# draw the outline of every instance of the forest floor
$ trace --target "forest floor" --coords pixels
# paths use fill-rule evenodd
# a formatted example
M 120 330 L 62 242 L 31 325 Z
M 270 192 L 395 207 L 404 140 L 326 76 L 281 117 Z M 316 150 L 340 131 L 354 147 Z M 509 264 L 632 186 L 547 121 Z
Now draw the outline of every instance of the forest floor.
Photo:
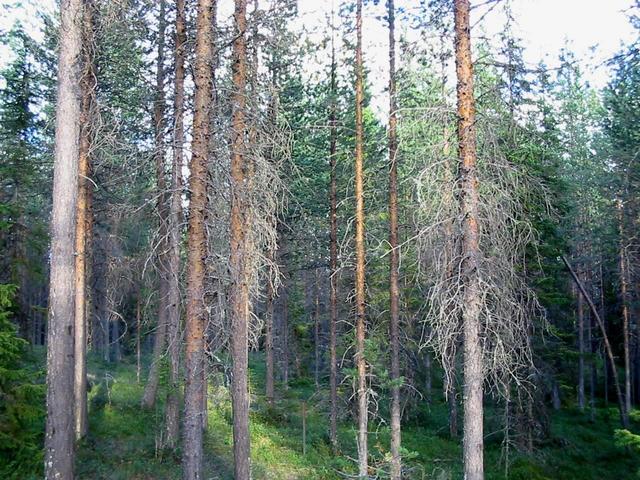
M 153 411 L 143 412 L 139 406 L 145 380 L 137 384 L 135 363 L 104 364 L 93 359 L 88 367 L 93 386 L 90 392 L 90 433 L 80 446 L 77 461 L 77 478 L 120 480 L 181 479 L 180 452 L 170 452 L 159 449 L 163 407 L 161 400 Z M 328 441 L 326 412 L 328 408 L 326 396 L 317 395 L 312 380 L 295 380 L 273 408 L 266 404 L 263 394 L 263 361 L 254 355 L 251 364 L 251 442 L 254 478 L 281 480 L 343 479 L 354 473 L 355 431 L 346 420 L 340 427 L 339 440 L 342 451 L 339 456 L 333 455 Z M 613 433 L 617 425 L 617 411 L 611 408 L 598 408 L 595 423 L 575 409 L 566 408 L 550 417 L 551 432 L 548 438 L 537 446 L 534 454 L 525 455 L 510 451 L 509 480 L 620 480 L 637 478 L 638 458 L 614 445 Z M 430 405 L 422 400 L 416 414 L 403 425 L 403 442 L 410 479 L 456 480 L 461 478 L 461 451 L 459 443 L 448 438 L 447 405 L 439 399 Z M 226 388 L 209 386 L 208 426 L 205 437 L 205 480 L 232 480 L 232 452 L 231 409 Z M 488 411 L 486 425 L 487 436 L 485 462 L 488 480 L 505 478 L 502 432 L 491 433 L 493 424 L 498 429 L 500 413 Z M 371 422 L 370 453 L 384 467 L 389 443 L 388 427 Z M 307 412 L 306 452 L 303 452 L 302 429 L 302 405 L 304 400 Z M 440 391 L 434 390 L 434 398 L 441 398 Z M 381 469 L 378 478 L 386 478 Z M 158 399 L 165 398 L 161 391 Z

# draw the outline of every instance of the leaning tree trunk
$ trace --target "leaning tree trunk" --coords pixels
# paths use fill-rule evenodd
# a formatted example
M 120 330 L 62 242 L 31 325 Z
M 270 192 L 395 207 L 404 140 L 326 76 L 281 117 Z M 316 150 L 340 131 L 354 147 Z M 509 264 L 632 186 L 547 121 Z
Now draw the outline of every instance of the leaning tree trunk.
M 399 306 L 399 262 L 398 239 L 398 200 L 397 167 L 398 144 L 397 139 L 397 110 L 395 68 L 395 11 L 394 0 L 388 0 L 389 44 L 389 120 L 388 143 L 390 168 L 389 177 L 389 219 L 390 273 L 389 278 L 390 300 L 390 329 L 389 333 L 391 349 L 391 380 L 392 384 L 391 393 L 390 423 L 391 429 L 391 462 L 390 479 L 395 480 L 401 479 L 401 456 L 400 452 L 401 442 L 400 371 Z
M 462 321 L 463 325 L 464 413 L 464 435 L 463 442 L 464 476 L 466 480 L 480 480 L 484 479 L 483 460 L 483 362 L 480 335 L 480 312 L 481 306 L 479 269 L 479 220 L 478 207 L 479 201 L 476 156 L 475 106 L 473 86 L 473 72 L 469 18 L 470 8 L 469 0 L 455 0 L 455 49 L 456 61 L 458 116 L 457 133 L 458 137 L 460 214 L 462 219 L 462 262 L 461 266 L 463 293 Z
M 628 412 L 625 407 L 621 388 L 616 367 L 612 348 L 608 338 L 604 322 L 600 316 L 591 298 L 582 284 L 579 278 L 566 258 L 562 255 L 562 259 L 570 273 L 574 281 L 582 294 L 599 326 L 602 334 L 606 353 L 608 358 L 611 369 L 612 377 L 616 391 L 621 422 L 622 426 L 628 429 L 630 426 Z
M 176 42 L 174 56 L 175 62 L 174 107 L 173 151 L 169 219 L 168 283 L 167 314 L 167 327 L 170 367 L 169 386 L 165 410 L 166 438 L 166 446 L 174 449 L 177 445 L 179 434 L 179 426 L 180 374 L 179 370 L 181 345 L 180 326 L 180 246 L 182 215 L 182 178 L 184 135 L 184 108 L 185 94 L 184 90 L 185 72 L 186 23 L 185 16 L 185 0 L 176 0 Z
M 74 283 L 75 261 L 75 229 L 78 188 L 78 168 L 81 106 L 80 97 L 82 26 L 82 2 L 78 0 L 62 0 L 60 6 L 61 11 L 58 62 L 58 76 L 52 214 L 51 229 L 49 314 L 47 342 L 47 412 L 44 459 L 45 465 L 45 479 L 74 479 L 74 417 L 73 398 L 74 374 L 74 326 L 75 292 Z
M 363 65 L 362 42 L 362 0 L 357 0 L 356 17 L 356 33 L 357 37 L 356 50 L 355 118 L 356 124 L 355 153 L 355 199 L 356 203 L 355 222 L 355 243 L 356 257 L 355 280 L 356 324 L 356 346 L 354 360 L 357 370 L 358 426 L 358 458 L 359 476 L 365 479 L 368 475 L 368 397 L 366 378 L 365 337 L 365 317 L 366 313 L 365 298 L 365 242 L 364 186 L 363 118 Z
M 93 65 L 93 1 L 85 1 L 83 24 L 83 73 L 81 81 L 81 102 L 80 125 L 78 194 L 76 218 L 75 246 L 76 250 L 75 271 L 75 329 L 74 350 L 75 360 L 74 381 L 75 435 L 78 440 L 87 435 L 87 371 L 86 367 L 87 335 L 88 326 L 87 321 L 87 281 L 88 245 L 91 241 L 89 234 L 93 229 L 89 226 L 92 222 L 91 201 L 90 161 L 91 135 L 91 113 L 93 101 L 93 92 L 95 85 L 95 75 Z
M 329 334 L 330 368 L 330 440 L 335 453 L 337 449 L 337 382 L 338 370 L 336 344 L 337 340 L 337 323 L 338 319 L 337 294 L 338 283 L 337 278 L 338 253 L 337 238 L 337 174 L 336 170 L 337 138 L 337 126 L 336 73 L 337 69 L 334 38 L 335 34 L 334 21 L 334 14 L 332 10 L 331 25 L 331 70 L 330 89 L 331 101 L 329 117 L 330 133 L 330 148 L 329 152 L 330 174 L 330 277 L 330 311 Z
M 235 0 L 234 18 L 236 35 L 233 42 L 232 65 L 233 91 L 232 97 L 231 184 L 232 195 L 231 202 L 230 247 L 229 269 L 231 277 L 230 298 L 231 332 L 232 380 L 233 436 L 234 444 L 235 478 L 239 480 L 249 480 L 250 476 L 249 399 L 248 394 L 248 347 L 249 299 L 249 258 L 251 245 L 250 218 L 250 191 L 248 186 L 251 182 L 250 173 L 252 169 L 251 162 L 246 153 L 245 137 L 247 127 L 245 122 L 247 65 L 246 38 L 246 16 L 247 4 L 246 0 Z
M 158 321 L 154 339 L 153 357 L 143 395 L 142 404 L 143 408 L 151 408 L 155 405 L 159 380 L 161 358 L 164 354 L 166 340 L 167 322 L 168 283 L 167 276 L 167 215 L 166 200 L 164 136 L 165 122 L 164 64 L 165 56 L 165 37 L 166 23 L 165 19 L 166 5 L 165 0 L 161 0 L 159 4 L 159 26 L 157 52 L 155 96 L 154 103 L 153 116 L 155 135 L 155 160 L 157 188 L 157 213 L 159 221 L 158 264 L 159 281 L 158 290 Z
M 202 478 L 203 447 L 202 443 L 203 429 L 202 411 L 204 402 L 203 374 L 204 358 L 204 333 L 206 313 L 204 299 L 206 243 L 205 222 L 207 163 L 207 154 L 209 150 L 210 110 L 212 106 L 212 78 L 214 25 L 213 18 L 214 0 L 198 0 L 197 8 L 194 82 L 195 87 L 192 152 L 190 164 L 190 193 L 188 236 L 188 257 L 186 323 L 186 351 L 185 360 L 186 374 L 183 457 L 183 479 L 188 480 L 198 480 Z

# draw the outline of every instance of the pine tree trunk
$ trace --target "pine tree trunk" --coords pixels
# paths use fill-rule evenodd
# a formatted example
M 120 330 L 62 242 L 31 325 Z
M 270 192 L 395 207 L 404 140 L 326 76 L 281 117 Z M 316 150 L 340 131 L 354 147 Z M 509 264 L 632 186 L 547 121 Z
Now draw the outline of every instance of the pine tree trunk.
M 429 352 L 425 352 L 423 360 L 424 361 L 425 381 L 425 395 L 427 403 L 431 404 L 432 400 L 432 364 L 431 355 Z
M 463 307 L 462 317 L 463 327 L 464 409 L 464 437 L 463 442 L 464 476 L 466 480 L 480 480 L 484 479 L 483 456 L 483 362 L 480 335 L 480 312 L 481 304 L 478 266 L 480 253 L 479 248 L 478 182 L 476 168 L 476 148 L 475 109 L 469 16 L 470 10 L 469 0 L 455 0 L 455 44 L 458 110 L 458 140 L 460 200 L 460 209 L 462 217 L 462 243 Z
M 267 284 L 265 316 L 265 328 L 266 326 L 265 339 L 266 372 L 265 385 L 265 395 L 269 404 L 272 405 L 274 400 L 274 328 L 274 279 L 268 279 Z M 272 91 L 271 100 L 269 108 L 269 124 L 273 129 L 277 129 L 279 99 L 278 86 L 278 69 L 277 60 L 274 53 L 270 67 L 271 73 L 271 85 Z M 273 262 L 273 252 L 269 252 L 270 258 Z M 276 235 L 278 236 L 278 230 L 276 227 Z
M 554 410 L 559 411 L 561 407 L 560 389 L 559 388 L 558 381 L 555 379 L 553 380 L 551 396 L 552 394 L 552 405 Z
M 180 248 L 182 213 L 182 171 L 184 160 L 183 150 L 184 144 L 184 108 L 185 94 L 184 90 L 185 72 L 186 23 L 185 16 L 185 0 L 176 0 L 176 43 L 174 55 L 175 69 L 174 102 L 173 155 L 169 219 L 168 285 L 167 314 L 167 327 L 170 367 L 169 388 L 165 408 L 166 446 L 174 449 L 177 445 L 179 436 L 180 368 L 181 339 L 180 330 Z
M 448 415 L 449 435 L 451 439 L 458 439 L 458 412 L 457 389 L 457 362 L 455 358 L 451 361 L 451 370 L 449 374 L 450 380 L 445 379 L 444 383 L 446 386 L 446 395 L 448 407 Z
M 599 314 L 602 321 L 605 332 L 603 335 L 606 336 L 606 319 L 605 300 L 604 283 L 603 270 L 602 266 L 604 262 L 603 255 L 600 256 L 599 277 L 599 294 L 600 292 L 599 301 Z M 609 400 L 609 367 L 606 356 L 606 352 L 602 352 L 603 362 L 603 371 L 604 395 L 605 405 L 608 406 Z
M 315 272 L 314 308 L 314 378 L 316 390 L 319 390 L 320 380 L 320 363 L 321 355 L 320 351 L 321 347 L 320 342 L 320 285 L 318 269 L 316 267 Z
M 284 262 L 286 244 L 286 240 L 283 236 L 279 248 L 280 262 L 280 266 L 282 274 L 282 281 L 281 290 L 279 295 L 280 313 L 280 332 L 282 375 L 283 388 L 288 391 L 290 357 L 289 352 L 288 298 L 288 289 L 289 275 Z
M 337 183 L 336 179 L 337 129 L 336 76 L 337 67 L 336 62 L 334 38 L 335 34 L 334 19 L 334 13 L 332 9 L 331 23 L 331 58 L 330 89 L 331 101 L 329 117 L 330 133 L 330 148 L 329 152 L 330 174 L 330 307 L 329 339 L 330 361 L 330 440 L 335 453 L 338 447 L 337 434 L 337 378 L 338 374 L 337 353 L 337 323 L 338 319 L 337 292 L 338 283 L 337 274 L 338 258 L 337 235 Z
M 234 445 L 235 475 L 236 480 L 250 480 L 249 401 L 248 392 L 248 327 L 250 310 L 248 254 L 250 255 L 251 242 L 249 205 L 251 193 L 248 186 L 251 182 L 250 173 L 252 169 L 251 162 L 246 153 L 245 136 L 247 127 L 245 122 L 247 67 L 246 34 L 246 16 L 247 4 L 246 0 L 235 0 L 234 18 L 236 35 L 233 42 L 232 65 L 233 89 L 232 99 L 231 182 L 232 186 L 230 240 L 230 272 L 231 276 L 230 299 L 231 330 L 232 382 L 233 433 Z
M 74 370 L 74 328 L 75 292 L 74 284 L 75 264 L 75 228 L 78 191 L 78 170 L 81 102 L 80 97 L 82 26 L 82 2 L 78 0 L 62 0 L 59 7 L 61 12 L 59 42 L 53 193 L 53 205 L 51 223 L 49 315 L 47 342 L 47 414 L 44 457 L 45 467 L 45 479 L 74 479 L 74 410 L 73 406 Z
M 159 11 L 158 20 L 159 24 L 156 67 L 156 82 L 153 115 L 155 135 L 155 158 L 157 189 L 157 211 L 159 222 L 158 262 L 158 321 L 154 341 L 153 357 L 143 395 L 142 404 L 143 408 L 153 408 L 156 402 L 159 379 L 159 370 L 161 359 L 164 354 L 166 341 L 168 307 L 167 252 L 167 218 L 165 172 L 165 144 L 164 140 L 165 120 L 164 65 L 165 56 L 166 0 L 160 0 L 159 5 Z
M 273 404 L 274 396 L 274 343 L 273 334 L 274 304 L 273 286 L 271 281 L 267 281 L 267 286 L 265 321 L 266 325 L 265 344 L 266 366 L 265 391 L 266 398 L 269 404 Z
M 195 88 L 192 151 L 190 166 L 190 194 L 187 259 L 186 351 L 185 360 L 186 377 L 185 394 L 183 461 L 183 479 L 188 480 L 200 480 L 202 476 L 203 448 L 203 423 L 202 416 L 204 389 L 203 383 L 205 310 L 204 299 L 206 244 L 205 220 L 207 171 L 207 158 L 209 150 L 210 113 L 212 105 L 212 76 L 214 23 L 213 16 L 215 0 L 198 0 L 197 7 L 194 81 Z
M 390 371 L 392 384 L 391 393 L 390 423 L 391 429 L 391 460 L 390 479 L 395 480 L 400 480 L 402 471 L 400 454 L 401 440 L 400 374 L 399 305 L 399 261 L 398 238 L 398 196 L 397 173 L 398 150 L 397 145 L 397 113 L 395 70 L 395 11 L 394 0 L 388 0 L 389 62 L 389 113 L 388 142 L 390 169 L 389 174 L 389 222 L 390 270 L 389 279 L 390 301 L 390 325 L 391 367 Z
M 623 340 L 624 360 L 625 382 L 625 408 L 627 415 L 631 410 L 631 375 L 630 352 L 630 317 L 628 291 L 628 284 L 627 261 L 624 243 L 626 241 L 624 223 L 624 209 L 622 201 L 618 201 L 619 243 L 619 268 L 623 323 Z
M 141 293 L 139 289 L 137 293 L 136 304 L 136 381 L 139 385 L 141 374 L 141 319 Z
M 584 355 L 585 351 L 584 330 L 584 303 L 582 294 L 576 289 L 576 294 L 578 302 L 577 308 L 578 326 L 578 348 L 579 352 L 578 365 L 578 390 L 577 394 L 578 404 L 578 408 L 582 411 L 584 411 L 585 405 L 585 381 L 584 383 L 585 369 Z
M 368 396 L 366 376 L 365 339 L 366 318 L 365 289 L 365 242 L 364 183 L 363 118 L 363 65 L 362 42 L 362 0 L 357 0 L 356 13 L 356 32 L 357 36 L 356 53 L 355 115 L 356 119 L 355 158 L 355 200 L 356 204 L 355 219 L 355 243 L 356 257 L 355 280 L 356 324 L 356 348 L 354 358 L 357 370 L 358 426 L 358 463 L 359 477 L 367 479 L 368 473 Z
M 74 381 L 75 433 L 77 441 L 87 435 L 87 380 L 86 375 L 87 329 L 87 265 L 88 261 L 87 244 L 91 241 L 88 235 L 91 230 L 92 214 L 90 209 L 91 183 L 90 179 L 91 169 L 89 156 L 91 144 L 91 112 L 93 101 L 93 91 L 95 84 L 95 77 L 93 65 L 93 1 L 86 1 L 84 5 L 83 32 L 83 75 L 80 83 L 81 93 L 80 132 L 78 169 L 78 195 L 76 217 L 75 248 L 76 253 L 75 270 L 75 328 L 74 351 L 75 358 Z

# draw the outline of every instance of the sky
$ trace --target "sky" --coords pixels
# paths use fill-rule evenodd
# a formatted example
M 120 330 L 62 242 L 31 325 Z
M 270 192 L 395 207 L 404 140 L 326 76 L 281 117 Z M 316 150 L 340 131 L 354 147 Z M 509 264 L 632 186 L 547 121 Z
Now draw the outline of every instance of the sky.
M 480 5 L 472 11 L 473 36 L 493 38 L 505 27 L 504 5 L 508 4 L 515 19 L 512 31 L 520 37 L 525 48 L 524 56 L 527 63 L 535 67 L 541 60 L 551 67 L 557 64 L 558 51 L 567 44 L 575 53 L 582 65 L 587 78 L 593 86 L 600 88 L 606 84 L 609 77 L 609 70 L 603 63 L 620 49 L 621 45 L 630 43 L 637 35 L 627 19 L 635 0 L 503 0 L 494 8 L 485 0 L 472 0 L 472 7 Z M 384 24 L 377 17 L 383 12 L 385 1 L 380 0 L 378 7 L 367 5 L 365 9 L 364 34 L 365 60 L 372 73 L 371 78 L 385 78 L 387 48 L 387 36 Z M 42 9 L 51 12 L 56 9 L 54 0 L 29 0 L 21 2 L 0 1 L 0 32 L 8 30 L 16 20 L 21 20 L 38 39 L 38 22 L 36 12 Z M 308 27 L 322 27 L 334 4 L 338 6 L 341 0 L 299 0 L 301 23 Z M 220 0 L 221 17 L 230 16 L 232 9 L 232 0 Z M 0 67 L 6 64 L 9 58 L 6 47 L 0 46 Z M 419 0 L 396 0 L 397 7 L 411 7 Z M 6 8 L 11 3 L 21 3 L 20 8 Z M 261 6 L 268 6 L 269 0 L 261 0 Z
M 604 87 L 609 77 L 609 70 L 603 63 L 618 52 L 622 44 L 629 44 L 637 35 L 628 19 L 633 0 L 512 0 L 512 9 L 516 22 L 513 29 L 521 38 L 525 47 L 525 60 L 533 66 L 543 59 L 550 67 L 557 63 L 558 53 L 563 46 L 569 45 L 584 65 L 588 78 L 595 87 Z M 498 32 L 504 23 L 504 18 L 499 11 L 486 19 L 485 26 L 489 34 Z M 590 51 L 592 47 L 596 47 L 594 52 Z

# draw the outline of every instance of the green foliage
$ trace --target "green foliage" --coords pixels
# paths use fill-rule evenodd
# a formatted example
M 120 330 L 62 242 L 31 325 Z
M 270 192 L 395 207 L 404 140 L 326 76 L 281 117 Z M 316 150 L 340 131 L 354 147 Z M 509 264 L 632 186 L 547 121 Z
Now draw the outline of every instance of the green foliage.
M 11 319 L 16 286 L 9 284 L 0 284 L 0 474 L 1 478 L 21 480 L 40 477 L 42 469 L 42 446 L 44 427 L 44 396 L 43 371 L 34 369 L 32 358 L 30 366 L 26 364 L 27 356 L 25 350 L 27 343 L 17 336 L 16 328 Z

